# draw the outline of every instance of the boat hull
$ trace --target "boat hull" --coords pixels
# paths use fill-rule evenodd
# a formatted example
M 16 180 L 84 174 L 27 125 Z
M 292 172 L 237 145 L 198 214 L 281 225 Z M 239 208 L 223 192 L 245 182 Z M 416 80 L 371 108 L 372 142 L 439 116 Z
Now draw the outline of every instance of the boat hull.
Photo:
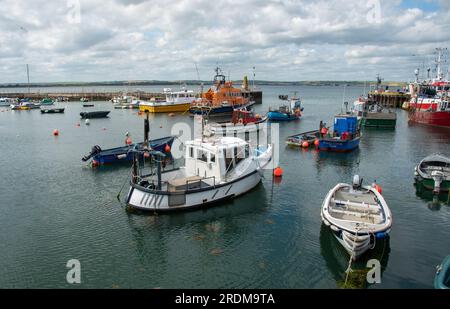
M 391 129 L 396 127 L 396 119 L 384 119 L 380 118 L 378 119 L 374 119 L 363 117 L 361 121 L 361 125 L 365 127 L 382 128 L 387 128 Z
M 136 144 L 132 144 L 132 145 L 104 150 L 99 153 L 92 158 L 92 163 L 94 166 L 105 165 L 118 164 L 120 163 L 131 162 L 133 158 L 133 154 L 130 150 L 134 148 Z M 165 153 L 165 149 L 167 145 L 171 148 L 175 137 L 171 137 L 163 138 L 150 141 L 150 145 L 152 149 Z M 143 145 L 143 143 L 139 143 L 139 147 Z M 143 154 L 139 159 L 143 160 Z
M 195 209 L 201 207 L 211 207 L 221 201 L 232 199 L 249 191 L 255 187 L 261 180 L 261 175 L 257 170 L 229 183 L 196 190 L 169 193 L 165 194 L 159 193 L 145 189 L 139 186 L 132 184 L 127 197 L 127 203 L 130 207 L 142 210 L 157 212 L 168 212 Z
M 64 113 L 65 108 L 55 108 L 51 109 L 41 109 L 41 113 L 44 114 L 49 114 L 60 113 Z
M 184 112 L 188 110 L 192 104 L 188 103 L 182 103 L 184 104 L 153 105 L 139 105 L 139 110 L 144 112 L 146 111 L 152 113 L 157 113 L 178 112 Z
M 270 111 L 267 116 L 269 120 L 274 121 L 290 121 L 300 119 L 300 116 L 297 116 L 293 114 L 287 114 L 275 111 Z
M 437 289 L 450 289 L 450 255 L 444 259 L 444 260 L 438 267 L 435 277 L 434 282 L 434 288 Z
M 450 111 L 441 111 L 431 112 L 415 110 L 416 111 L 411 111 L 409 118 L 410 121 L 422 124 L 434 126 L 445 127 L 450 127 Z
M 426 189 L 430 190 L 434 190 L 435 186 L 435 181 L 432 179 L 427 178 L 417 177 L 417 181 L 421 183 Z M 445 180 L 441 182 L 440 187 L 440 191 L 446 192 L 450 191 L 450 181 Z
M 354 150 L 358 148 L 359 147 L 360 137 L 351 140 L 347 140 L 329 139 L 320 139 L 319 142 L 319 150 L 323 151 L 338 152 L 349 152 Z
M 211 115 L 226 114 L 230 114 L 232 113 L 234 109 L 244 106 L 244 103 L 243 105 L 225 106 L 221 106 L 209 108 L 207 109 L 199 107 L 191 107 L 189 110 L 190 113 L 196 115 Z
M 99 111 L 97 112 L 81 112 L 80 114 L 81 118 L 87 119 L 96 118 L 106 118 L 110 112 L 111 111 Z

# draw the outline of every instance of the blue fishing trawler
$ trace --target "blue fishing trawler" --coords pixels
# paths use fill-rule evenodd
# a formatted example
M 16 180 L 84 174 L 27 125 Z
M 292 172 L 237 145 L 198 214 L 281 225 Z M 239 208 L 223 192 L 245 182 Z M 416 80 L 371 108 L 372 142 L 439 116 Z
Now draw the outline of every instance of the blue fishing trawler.
M 360 129 L 357 121 L 357 117 L 352 115 L 346 114 L 340 114 L 335 116 L 333 130 L 333 132 L 328 132 L 328 134 L 322 136 L 319 140 L 319 150 L 325 151 L 340 152 L 349 152 L 359 147 L 360 137 Z
M 301 105 L 301 100 L 295 95 L 289 99 L 287 95 L 279 95 L 279 99 L 286 102 L 287 100 L 287 104 L 283 104 L 276 110 L 269 110 L 267 116 L 270 121 L 289 121 L 299 119 L 301 116 L 301 112 L 303 111 L 303 107 Z

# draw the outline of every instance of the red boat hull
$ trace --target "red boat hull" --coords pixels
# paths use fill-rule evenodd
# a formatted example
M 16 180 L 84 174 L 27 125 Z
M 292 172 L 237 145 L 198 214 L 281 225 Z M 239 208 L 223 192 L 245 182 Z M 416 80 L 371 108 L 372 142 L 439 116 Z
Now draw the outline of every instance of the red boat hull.
M 411 113 L 409 117 L 410 121 L 411 121 L 427 125 L 446 127 L 450 127 L 450 111 L 443 111 L 429 112 L 416 110 Z

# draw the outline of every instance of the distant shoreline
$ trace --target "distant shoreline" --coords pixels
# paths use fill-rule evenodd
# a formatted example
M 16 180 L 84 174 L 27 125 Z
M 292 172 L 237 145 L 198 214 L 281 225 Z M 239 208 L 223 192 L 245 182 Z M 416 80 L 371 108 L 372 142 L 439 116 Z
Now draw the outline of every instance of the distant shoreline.
M 202 83 L 206 85 L 211 84 L 211 81 L 201 81 L 185 80 L 183 81 L 112 81 L 90 82 L 60 82 L 30 83 L 29 87 L 32 88 L 55 87 L 81 87 L 104 86 L 151 86 L 174 85 L 196 85 L 200 86 Z M 366 85 L 367 86 L 376 84 L 376 81 L 293 81 L 263 81 L 257 80 L 255 82 L 256 86 L 320 86 L 362 86 Z M 28 87 L 28 83 L 5 83 L 0 84 L 0 88 L 24 88 Z M 402 87 L 408 84 L 405 82 L 383 82 L 382 85 L 392 87 Z M 241 85 L 243 81 L 241 80 L 237 80 L 232 82 L 236 85 Z M 249 86 L 251 87 L 254 81 L 249 81 Z

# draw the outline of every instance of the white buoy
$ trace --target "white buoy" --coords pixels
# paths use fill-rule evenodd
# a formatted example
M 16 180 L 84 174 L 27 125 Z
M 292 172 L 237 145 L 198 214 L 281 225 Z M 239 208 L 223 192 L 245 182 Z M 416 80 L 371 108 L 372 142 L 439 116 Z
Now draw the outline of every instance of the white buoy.
M 90 123 L 89 119 L 86 119 L 85 122 L 86 125 L 90 125 Z

